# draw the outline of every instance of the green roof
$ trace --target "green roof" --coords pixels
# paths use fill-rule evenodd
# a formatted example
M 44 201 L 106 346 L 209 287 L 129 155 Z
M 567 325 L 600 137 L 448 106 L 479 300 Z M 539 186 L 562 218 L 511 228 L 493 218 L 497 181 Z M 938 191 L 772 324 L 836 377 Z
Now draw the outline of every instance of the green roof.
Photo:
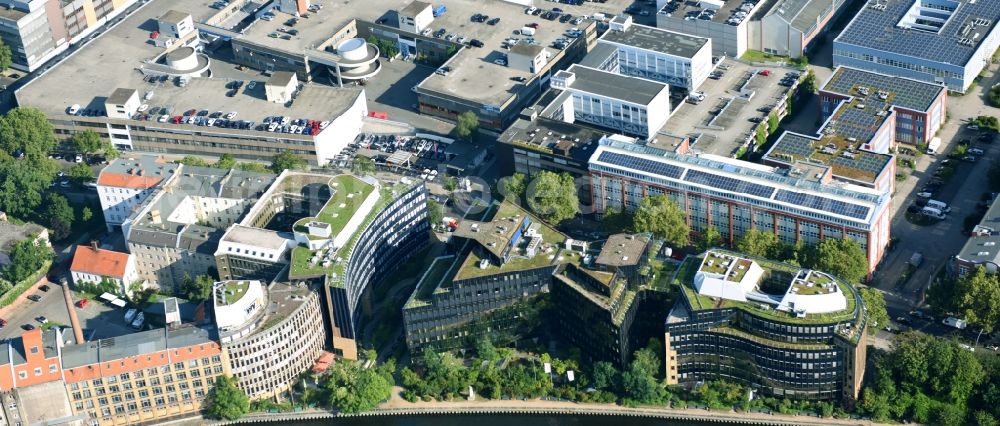
M 725 326 L 709 329 L 709 332 L 728 335 L 759 343 L 766 346 L 780 348 L 803 350 L 823 350 L 832 348 L 832 345 L 826 344 L 798 342 L 790 342 L 772 339 L 748 333 L 732 327 Z
M 733 300 L 709 297 L 699 294 L 694 286 L 694 276 L 702 262 L 704 254 L 696 256 L 688 256 L 681 264 L 674 278 L 675 284 L 679 285 L 693 310 L 704 310 L 730 308 L 740 309 L 753 315 L 781 322 L 799 324 L 824 324 L 854 319 L 854 313 L 856 304 L 854 288 L 838 280 L 832 280 L 838 285 L 846 300 L 847 304 L 845 309 L 837 312 L 808 314 L 803 318 L 797 317 L 794 313 L 762 308 L 759 302 L 744 302 Z M 752 258 L 741 254 L 715 249 L 712 251 L 753 260 L 767 273 L 774 271 L 786 272 L 794 276 L 801 268 L 794 265 L 757 258 Z
M 369 225 L 376 215 L 404 191 L 411 189 L 412 185 L 397 184 L 393 186 L 383 185 L 377 202 L 366 216 L 357 231 L 351 237 L 338 251 L 336 257 L 342 258 L 342 262 L 335 262 L 325 268 L 320 264 L 310 267 L 308 261 L 315 251 L 301 245 L 292 249 L 292 259 L 289 277 L 293 279 L 318 277 L 332 273 L 336 274 L 338 278 L 331 281 L 331 285 L 338 285 L 343 274 L 343 269 L 347 263 L 354 246 L 363 230 Z M 337 182 L 345 185 L 338 185 L 337 188 L 351 188 L 362 191 L 364 196 L 355 201 L 359 204 L 373 190 L 372 186 L 352 176 L 340 176 L 348 177 L 368 187 L 367 191 L 361 186 L 350 186 L 357 184 L 349 180 Z M 333 204 L 335 200 L 341 199 L 335 194 L 317 217 L 321 218 L 337 211 L 327 209 L 332 205 L 337 206 L 341 203 Z M 341 209 L 340 214 L 335 219 L 344 222 L 331 235 L 332 239 L 357 210 L 355 206 L 349 215 L 342 219 L 341 217 L 346 208 Z
M 518 215 L 527 215 L 533 223 L 539 225 L 538 231 L 543 238 L 544 243 L 557 245 L 559 248 L 550 253 L 539 253 L 530 258 L 515 256 L 502 265 L 496 265 L 492 262 L 484 270 L 479 267 L 480 257 L 473 252 L 464 260 L 455 277 L 456 280 L 473 278 L 510 271 L 525 270 L 539 268 L 555 263 L 564 263 L 577 262 L 580 256 L 573 252 L 560 250 L 567 237 L 539 219 L 518 206 L 508 202 L 503 202 L 497 208 L 493 218 L 508 217 Z
M 372 185 L 352 175 L 341 175 L 331 179 L 329 183 L 333 192 L 332 196 L 325 204 L 316 217 L 307 217 L 299 220 L 295 225 L 295 230 L 299 231 L 305 228 L 305 224 L 312 221 L 327 222 L 331 227 L 331 239 L 339 234 L 347 223 L 360 208 L 364 201 L 374 189 Z
M 246 293 L 249 287 L 249 281 L 228 281 L 217 287 L 216 291 L 221 290 L 225 291 L 223 297 L 218 298 L 220 305 L 228 305 L 237 301 Z
M 429 305 L 431 297 L 434 293 L 447 291 L 450 287 L 450 282 L 449 271 L 454 274 L 455 256 L 436 258 L 422 277 L 410 298 L 404 306 L 404 308 L 414 308 Z

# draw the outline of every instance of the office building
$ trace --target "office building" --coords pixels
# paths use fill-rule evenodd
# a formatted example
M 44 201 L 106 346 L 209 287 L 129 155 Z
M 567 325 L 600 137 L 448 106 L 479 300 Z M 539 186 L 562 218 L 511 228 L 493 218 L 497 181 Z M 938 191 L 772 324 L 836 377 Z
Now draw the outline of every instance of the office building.
M 77 246 L 74 252 L 70 272 L 73 284 L 78 285 L 82 283 L 99 284 L 106 282 L 115 284 L 117 294 L 125 296 L 132 296 L 133 286 L 142 286 L 142 281 L 138 278 L 135 255 L 98 248 L 96 242 L 89 246 L 83 245 Z
M 140 156 L 136 158 L 120 158 L 113 161 L 102 169 L 97 178 L 97 190 L 106 224 L 109 231 L 119 227 L 131 214 L 137 205 L 141 204 L 159 187 L 174 178 L 179 165 L 167 162 L 164 158 L 152 156 Z
M 820 128 L 816 135 L 807 135 L 786 130 L 762 157 L 763 164 L 789 169 L 792 176 L 802 176 L 809 172 L 814 179 L 827 183 L 833 180 L 873 189 L 891 194 L 894 190 L 896 169 L 894 156 L 888 153 L 895 147 L 896 115 L 887 101 L 888 95 L 884 92 L 872 92 L 862 89 L 871 96 L 842 100 Z
M 275 283 L 266 286 L 259 280 L 241 280 L 217 282 L 213 289 L 213 300 L 216 324 L 220 341 L 229 358 L 228 372 L 235 378 L 239 386 L 252 399 L 277 398 L 291 386 L 303 372 L 307 371 L 322 354 L 326 339 L 319 295 L 307 286 Z
M 129 252 L 135 256 L 139 279 L 147 282 L 149 286 L 166 290 L 177 290 L 186 276 L 193 277 L 207 273 L 216 266 L 215 252 L 226 229 L 240 220 L 276 179 L 273 174 L 190 166 L 182 166 L 175 172 L 178 176 L 161 187 L 133 212 L 122 226 Z
M 429 234 L 426 205 L 426 188 L 405 178 L 397 182 L 382 182 L 370 177 L 347 175 L 332 176 L 312 173 L 285 171 L 237 225 L 228 228 L 214 253 L 220 277 L 227 280 L 250 279 L 271 280 L 287 267 L 289 279 L 295 281 L 316 281 L 325 284 L 323 295 L 332 316 L 334 349 L 344 355 L 357 354 L 354 340 L 362 315 L 361 297 L 366 290 L 377 284 L 427 241 Z
M 1000 242 L 1000 228 L 996 225 L 1000 217 L 1000 201 L 994 199 L 979 223 L 975 225 L 959 253 L 953 256 L 948 265 L 949 272 L 953 275 L 962 276 L 975 272 L 976 268 L 983 267 L 987 272 L 992 274 L 996 273 L 1000 264 L 1000 255 L 998 255 L 998 242 Z
M 677 277 L 681 285 L 680 294 L 666 321 L 664 334 L 666 378 L 667 384 L 686 384 L 718 379 L 736 381 L 752 388 L 761 396 L 802 400 L 825 400 L 851 403 L 858 398 L 865 371 L 867 317 L 862 298 L 853 286 L 823 272 L 714 249 L 697 256 L 688 256 L 679 267 Z
M 752 17 L 765 10 L 768 2 L 761 0 L 732 1 L 722 2 L 711 1 L 694 3 L 678 0 L 664 2 L 656 16 L 657 27 L 678 33 L 712 39 L 712 55 L 717 56 L 739 57 L 754 45 L 750 34 Z
M 215 155 L 230 154 L 239 158 L 265 160 L 285 151 L 303 156 L 313 164 L 323 165 L 333 159 L 360 132 L 362 119 L 368 112 L 364 89 L 357 87 L 339 88 L 308 82 L 301 84 L 280 103 L 268 101 L 265 80 L 246 80 L 246 74 L 226 73 L 237 65 L 226 61 L 229 55 L 214 55 L 215 49 L 199 37 L 213 17 L 226 12 L 210 8 L 204 2 L 155 0 L 155 4 L 140 9 L 100 37 L 89 42 L 60 64 L 19 89 L 16 94 L 19 105 L 39 108 L 51 121 L 59 138 L 67 138 L 86 129 L 92 130 L 121 149 L 174 154 Z M 152 22 L 170 33 L 150 32 L 146 22 Z M 107 61 L 106 52 L 116 52 L 116 61 Z M 264 36 L 273 43 L 285 41 Z M 198 31 L 188 28 L 189 21 Z
M 632 210 L 638 207 L 644 198 L 664 194 L 682 209 L 693 232 L 701 232 L 713 226 L 729 244 L 752 228 L 772 232 L 784 243 L 817 244 L 822 238 L 849 238 L 858 242 L 867 255 L 869 272 L 874 270 L 884 255 L 890 236 L 891 208 L 891 193 L 842 182 L 830 182 L 831 173 L 828 167 L 820 167 L 801 173 L 707 154 L 693 155 L 676 153 L 646 145 L 622 142 L 610 139 L 601 143 L 590 159 L 591 190 L 593 207 L 598 213 L 610 208 Z
M 944 1 L 926 0 L 869 0 L 833 42 L 833 65 L 853 67 L 893 76 L 946 85 L 950 91 L 965 93 L 988 64 L 1000 44 L 1000 26 L 996 25 L 1000 15 L 1000 4 L 973 0 Z
M 946 109 L 947 91 L 944 85 L 887 75 L 848 67 L 838 67 L 822 86 L 819 91 L 821 113 L 824 120 L 833 115 L 842 101 L 851 105 L 857 98 L 863 103 L 870 98 L 885 103 L 895 122 L 895 141 L 913 145 L 926 144 L 941 127 L 947 116 Z
M 602 137 L 610 133 L 575 123 L 568 123 L 538 115 L 534 110 L 525 110 L 530 112 L 530 116 L 520 118 L 499 136 L 495 151 L 501 176 L 521 173 L 530 177 L 541 171 L 549 171 L 559 173 L 566 172 L 577 178 L 588 175 L 587 161 Z
M 668 119 L 671 111 L 669 87 L 665 84 L 650 80 L 626 76 L 574 64 L 569 69 L 557 72 L 552 78 L 551 87 L 564 92 L 547 107 L 560 110 L 553 115 L 568 123 L 581 122 L 590 124 L 615 132 L 646 139 L 652 138 Z
M 613 52 L 600 69 L 628 76 L 643 78 L 694 91 L 707 79 L 713 68 L 712 55 L 712 39 L 694 36 L 641 25 L 633 24 L 630 15 L 618 15 L 610 21 L 610 28 L 598 40 L 598 45 L 606 45 L 613 48 Z
M 556 313 L 558 334 L 582 350 L 586 357 L 595 360 L 608 360 L 621 367 L 627 365 L 638 342 L 633 326 L 640 305 L 648 288 L 643 286 L 654 274 L 648 263 L 652 240 L 648 235 L 635 235 L 617 234 L 609 237 L 595 256 L 586 254 L 580 263 L 565 264 L 553 277 L 551 287 L 553 308 Z
M 547 291 L 558 264 L 581 259 L 580 253 L 564 248 L 566 237 L 513 204 L 504 203 L 490 207 L 487 221 L 461 220 L 449 243 L 456 254 L 437 258 L 424 273 L 403 309 L 406 345 L 414 352 L 425 345 L 442 350 L 463 347 L 481 338 L 488 338 L 498 342 L 513 340 L 530 316 L 530 296 Z

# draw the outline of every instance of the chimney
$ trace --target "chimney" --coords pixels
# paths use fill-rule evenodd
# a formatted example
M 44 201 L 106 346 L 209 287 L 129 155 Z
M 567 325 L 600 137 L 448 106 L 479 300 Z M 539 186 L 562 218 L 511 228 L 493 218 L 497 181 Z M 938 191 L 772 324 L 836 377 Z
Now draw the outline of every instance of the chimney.
M 96 240 L 91 240 L 91 247 L 95 252 L 99 250 L 98 241 Z

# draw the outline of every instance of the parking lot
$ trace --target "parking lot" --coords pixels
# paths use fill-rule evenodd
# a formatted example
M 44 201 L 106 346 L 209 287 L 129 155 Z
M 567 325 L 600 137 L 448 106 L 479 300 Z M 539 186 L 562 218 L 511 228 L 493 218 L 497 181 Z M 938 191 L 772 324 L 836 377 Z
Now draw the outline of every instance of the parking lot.
M 767 112 L 790 88 L 779 85 L 779 81 L 791 70 L 777 67 L 754 67 L 737 61 L 723 60 L 715 70 L 722 72 L 721 78 L 706 80 L 699 88 L 705 95 L 704 100 L 696 104 L 686 103 L 680 105 L 662 130 L 679 135 L 685 135 L 698 140 L 692 147 L 697 152 L 726 156 L 730 156 L 738 150 L 740 145 L 751 133 L 757 123 L 751 120 L 766 120 Z M 762 75 L 761 70 L 768 70 L 769 76 Z
M 7 326 L 0 330 L 0 340 L 18 336 L 25 331 L 24 326 L 29 324 L 35 327 L 43 326 L 36 318 L 43 316 L 54 325 L 60 325 L 69 326 L 70 323 L 63 296 L 63 291 L 59 285 L 50 283 L 48 292 L 39 291 L 40 300 L 36 302 L 26 301 L 5 318 L 8 322 Z M 124 311 L 98 301 L 91 300 L 84 308 L 75 307 L 80 322 L 84 332 L 84 337 L 89 340 L 118 336 L 135 332 L 126 325 L 123 318 Z M 75 296 L 75 301 L 80 299 Z
M 391 62 L 383 61 L 381 72 L 366 82 L 365 89 L 369 111 L 386 112 L 389 120 L 406 123 L 412 126 L 419 132 L 428 132 L 447 135 L 455 125 L 434 117 L 420 114 L 417 108 L 417 95 L 412 89 L 435 71 L 433 67 L 402 60 L 395 60 Z

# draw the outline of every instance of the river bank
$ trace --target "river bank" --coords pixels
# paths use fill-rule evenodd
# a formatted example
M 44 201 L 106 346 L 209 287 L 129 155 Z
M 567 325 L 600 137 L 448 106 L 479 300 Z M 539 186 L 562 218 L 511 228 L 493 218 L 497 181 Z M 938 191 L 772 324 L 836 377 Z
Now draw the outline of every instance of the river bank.
M 485 415 L 498 417 L 531 415 L 536 416 L 591 416 L 624 417 L 671 420 L 685 423 L 741 425 L 774 425 L 783 426 L 802 425 L 809 426 L 830 425 L 875 426 L 881 424 L 865 420 L 824 418 L 750 412 L 716 411 L 701 409 L 673 409 L 654 407 L 632 408 L 609 404 L 582 404 L 570 402 L 541 400 L 516 401 L 504 400 L 427 402 L 410 403 L 401 399 L 394 398 L 372 411 L 348 415 L 339 415 L 325 410 L 313 410 L 291 413 L 262 413 L 252 414 L 234 422 L 221 422 L 215 424 L 283 423 L 314 420 L 396 416 L 477 416 Z

